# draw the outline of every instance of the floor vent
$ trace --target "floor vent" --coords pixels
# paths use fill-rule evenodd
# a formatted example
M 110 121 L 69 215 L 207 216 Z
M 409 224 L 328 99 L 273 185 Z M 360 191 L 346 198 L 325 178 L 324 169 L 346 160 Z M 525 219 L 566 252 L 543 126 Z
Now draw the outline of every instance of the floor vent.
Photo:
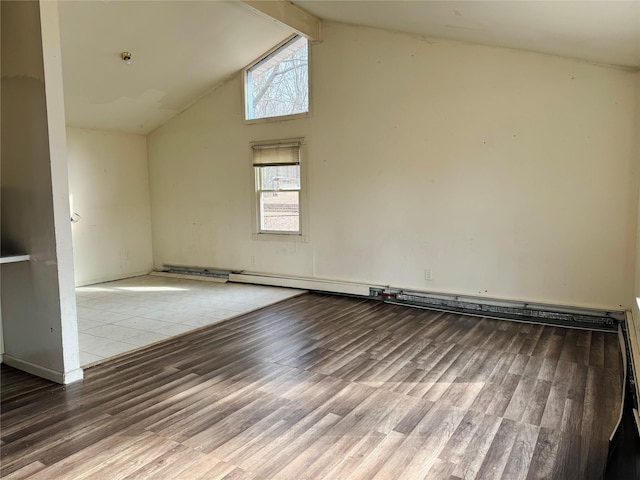
M 624 311 L 614 311 L 519 302 L 513 301 L 459 296 L 455 295 L 432 294 L 400 290 L 389 290 L 371 289 L 370 296 L 389 303 L 446 311 L 457 313 L 492 317 L 579 328 L 616 332 L 620 321 L 624 318 Z

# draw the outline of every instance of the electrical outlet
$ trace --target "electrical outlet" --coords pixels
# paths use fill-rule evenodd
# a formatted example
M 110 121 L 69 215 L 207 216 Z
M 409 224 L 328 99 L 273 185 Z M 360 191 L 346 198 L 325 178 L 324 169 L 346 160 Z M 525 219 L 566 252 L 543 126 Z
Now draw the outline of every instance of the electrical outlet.
M 255 256 L 251 256 L 251 265 L 254 266 L 256 262 L 256 260 Z
M 433 275 L 432 270 L 428 268 L 429 269 L 425 269 L 425 280 L 430 281 L 434 280 L 433 279 Z

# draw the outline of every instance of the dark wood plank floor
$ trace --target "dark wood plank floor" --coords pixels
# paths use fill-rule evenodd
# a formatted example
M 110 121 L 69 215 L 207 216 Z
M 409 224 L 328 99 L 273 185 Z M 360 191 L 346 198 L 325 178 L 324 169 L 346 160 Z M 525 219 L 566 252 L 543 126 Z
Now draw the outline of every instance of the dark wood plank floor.
M 284 479 L 594 479 L 603 477 L 608 437 L 618 416 L 622 382 L 617 335 L 446 314 L 358 299 L 308 293 L 267 308 L 147 348 L 85 370 L 85 381 L 63 387 L 2 366 L 1 445 L 2 479 Z

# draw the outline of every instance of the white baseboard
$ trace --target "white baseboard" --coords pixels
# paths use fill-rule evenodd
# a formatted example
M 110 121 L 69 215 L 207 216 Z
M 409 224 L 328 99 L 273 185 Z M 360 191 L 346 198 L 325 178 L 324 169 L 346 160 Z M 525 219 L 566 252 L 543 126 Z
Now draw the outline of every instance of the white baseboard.
M 229 274 L 229 281 L 243 283 L 248 283 L 273 286 L 277 286 L 309 290 L 365 296 L 369 295 L 370 285 L 311 278 L 299 277 L 288 277 L 249 273 L 235 274 Z
M 83 370 L 80 368 L 67 372 L 61 372 L 37 365 L 11 356 L 5 353 L 2 361 L 7 365 L 26 372 L 46 379 L 61 384 L 69 384 L 83 379 Z

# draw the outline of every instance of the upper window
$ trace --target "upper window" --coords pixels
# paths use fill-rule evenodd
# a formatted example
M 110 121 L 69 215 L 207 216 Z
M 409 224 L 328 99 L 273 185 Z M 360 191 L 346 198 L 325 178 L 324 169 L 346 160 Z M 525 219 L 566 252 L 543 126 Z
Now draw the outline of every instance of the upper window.
M 285 116 L 309 112 L 308 44 L 308 40 L 303 37 L 296 35 L 274 50 L 265 57 L 245 69 L 245 119 L 250 120 Z
M 258 226 L 258 233 L 295 234 L 301 234 L 300 215 L 301 186 L 300 163 L 300 141 L 292 141 L 287 143 L 253 144 L 253 162 L 255 177 L 256 207 Z

